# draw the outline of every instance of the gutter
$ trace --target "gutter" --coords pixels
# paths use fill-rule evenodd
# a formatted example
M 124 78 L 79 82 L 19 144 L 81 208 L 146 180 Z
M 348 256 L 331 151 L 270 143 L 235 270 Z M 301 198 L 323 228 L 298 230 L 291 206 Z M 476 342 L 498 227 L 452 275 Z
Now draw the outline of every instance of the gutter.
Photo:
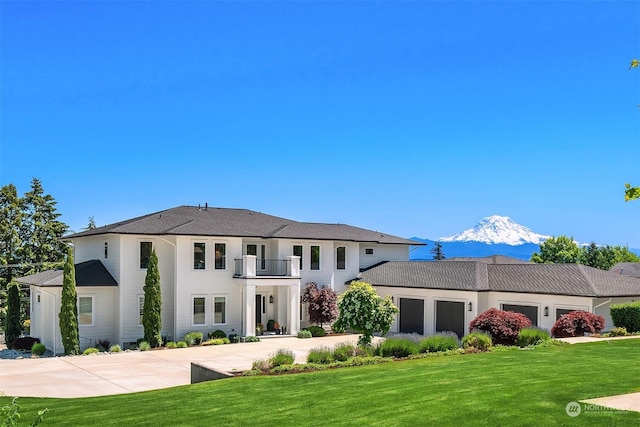
M 595 310 L 600 307 L 609 303 L 612 301 L 612 298 L 609 298 L 608 301 L 606 301 L 593 307 L 593 309 L 592 309 L 595 314 Z

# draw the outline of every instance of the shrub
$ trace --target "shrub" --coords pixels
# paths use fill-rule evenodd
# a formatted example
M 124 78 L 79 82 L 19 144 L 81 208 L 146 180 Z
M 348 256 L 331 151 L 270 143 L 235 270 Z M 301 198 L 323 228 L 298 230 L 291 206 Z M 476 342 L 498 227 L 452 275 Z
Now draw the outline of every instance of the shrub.
M 29 335 L 30 333 L 30 319 L 25 319 L 23 323 L 23 328 L 26 334 Z
M 93 347 L 88 347 L 90 348 L 85 349 L 82 354 L 85 355 L 87 355 L 96 354 L 100 352 L 97 348 Z
M 412 354 L 417 354 L 419 351 L 419 345 L 413 341 L 405 338 L 388 338 L 378 347 L 377 351 L 380 356 L 387 357 L 401 358 L 406 357 Z
M 479 331 L 474 331 L 462 338 L 463 349 L 474 349 L 480 351 L 487 351 L 492 345 L 492 339 L 490 335 L 485 332 Z
M 246 336 L 245 338 L 245 342 L 247 343 L 256 342 L 260 342 L 260 338 L 256 336 Z
M 189 332 L 185 334 L 184 341 L 185 342 L 186 342 L 188 346 L 200 345 L 202 341 L 204 334 L 201 332 Z
M 237 334 L 233 333 L 235 334 L 229 334 L 228 338 L 230 342 L 231 343 L 237 343 L 239 342 L 239 338 Z
M 140 341 L 139 347 L 138 345 L 140 351 L 146 351 L 150 350 L 151 346 L 147 341 L 142 341 L 141 343 Z
M 446 333 L 441 333 L 422 339 L 419 343 L 419 353 L 434 352 L 438 352 L 456 349 L 460 346 L 457 334 L 450 332 L 451 333 L 444 332 Z
M 212 331 L 208 333 L 208 338 L 211 339 L 223 338 L 227 338 L 227 336 L 225 332 L 219 329 L 218 330 Z
M 631 302 L 633 303 L 613 304 L 610 307 L 610 312 L 613 323 L 616 327 L 624 327 L 629 332 L 636 332 L 640 331 L 640 302 Z
M 599 333 L 604 328 L 605 322 L 603 317 L 584 311 L 573 311 L 560 317 L 554 324 L 551 330 L 552 335 L 555 337 L 571 337 L 582 336 L 586 333 Z
M 170 341 L 166 343 L 166 347 L 169 349 L 173 349 L 177 348 L 177 346 L 176 342 Z
M 346 343 L 342 343 L 344 344 L 339 344 L 334 348 L 333 353 L 333 359 L 336 361 L 346 361 L 350 358 L 355 356 L 356 350 L 353 345 Z
M 109 349 L 110 347 L 110 340 L 106 339 L 101 339 L 103 340 L 98 340 L 97 347 L 105 351 Z
M 289 365 L 294 363 L 295 357 L 294 353 L 290 350 L 280 348 L 276 353 L 269 361 L 271 368 L 284 365 Z
M 354 356 L 357 357 L 362 357 L 364 358 L 375 357 L 378 352 L 378 350 L 376 346 L 370 345 L 358 345 L 355 350 L 356 355 Z
M 307 363 L 327 364 L 333 362 L 333 357 L 332 352 L 329 348 L 325 347 L 315 348 L 310 350 L 307 356 Z
M 323 337 L 327 334 L 324 328 L 317 326 L 313 325 L 306 328 L 312 335 L 312 337 Z
M 228 338 L 217 338 L 215 339 L 211 339 L 202 343 L 203 346 L 229 344 L 230 342 Z
M 32 355 L 42 356 L 46 351 L 46 348 L 44 344 L 38 343 L 36 343 L 32 345 L 31 351 Z
M 121 348 L 120 345 L 116 344 L 109 347 L 109 352 L 112 353 L 117 353 L 121 352 Z
M 523 328 L 520 332 L 516 341 L 516 344 L 520 347 L 524 347 L 538 344 L 538 343 L 550 340 L 550 335 L 548 331 L 539 328 L 533 327 Z
M 303 329 L 298 332 L 297 337 L 302 339 L 306 338 L 310 338 L 312 337 L 312 333 L 308 330 Z
M 14 340 L 9 348 L 16 350 L 23 350 L 30 351 L 35 343 L 40 343 L 40 339 L 33 337 L 21 337 Z
M 625 327 L 614 327 L 610 332 L 610 336 L 614 337 L 617 336 L 625 336 L 629 335 Z
M 499 310 L 495 308 L 491 308 L 477 316 L 469 325 L 469 333 L 476 329 L 488 332 L 490 334 L 493 344 L 514 345 L 519 333 L 522 328 L 532 326 L 531 321 L 524 314 L 507 311 Z
M 179 348 L 186 348 L 188 347 L 187 343 L 183 341 L 179 341 L 178 343 L 177 341 L 176 347 Z

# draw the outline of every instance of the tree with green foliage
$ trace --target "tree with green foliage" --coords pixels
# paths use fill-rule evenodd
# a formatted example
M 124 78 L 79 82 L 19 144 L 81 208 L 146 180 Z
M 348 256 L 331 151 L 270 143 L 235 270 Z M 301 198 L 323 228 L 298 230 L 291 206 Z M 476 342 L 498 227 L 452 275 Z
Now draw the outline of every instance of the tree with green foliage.
M 394 319 L 395 314 L 399 312 L 398 308 L 394 305 L 390 297 L 381 298 L 370 284 L 362 281 L 352 281 L 348 290 L 340 295 L 338 305 L 338 318 L 333 327 L 338 330 L 351 329 L 361 334 L 357 344 L 362 345 L 370 345 L 374 333 L 378 332 L 383 335 L 387 333 Z
M 433 255 L 433 259 L 438 260 L 443 260 L 446 258 L 442 250 L 442 245 L 440 242 L 436 241 L 435 243 L 434 241 L 434 247 L 430 251 Z
M 20 336 L 22 328 L 20 317 L 20 301 L 18 283 L 13 282 L 8 285 L 7 311 L 4 328 L 5 334 L 5 341 L 9 347 L 13 341 Z
M 582 252 L 572 237 L 562 236 L 552 237 L 544 241 L 540 246 L 540 251 L 533 254 L 530 261 L 537 263 L 578 263 L 581 258 Z
M 640 199 L 640 187 L 631 187 L 629 183 L 625 184 L 625 202 L 627 202 L 631 200 Z
M 157 347 L 162 344 L 161 329 L 162 329 L 161 306 L 162 302 L 161 297 L 160 277 L 158 265 L 158 259 L 154 248 L 147 264 L 147 271 L 145 279 L 145 284 L 143 288 L 144 294 L 143 319 L 144 333 L 144 340 L 149 343 L 152 347 Z
M 21 231 L 23 244 L 23 262 L 36 264 L 25 274 L 29 274 L 46 270 L 64 261 L 64 257 L 67 250 L 67 244 L 60 239 L 69 230 L 66 224 L 58 220 L 60 216 L 55 207 L 57 203 L 51 195 L 45 194 L 40 180 L 33 178 L 30 191 L 24 194 L 23 205 L 24 218 Z
M 72 248 L 68 248 L 68 253 L 64 267 L 61 306 L 59 316 L 59 323 L 61 334 L 61 338 L 64 348 L 65 355 L 73 355 L 79 353 L 79 339 L 77 297 L 74 260 Z
M 92 230 L 96 228 L 97 228 L 94 217 L 90 215 L 87 226 L 82 229 L 83 231 Z
M 19 232 L 21 228 L 23 214 L 21 206 L 21 201 L 17 194 L 16 187 L 12 184 L 4 185 L 0 190 L 0 325 L 5 325 L 6 307 L 2 302 L 7 300 L 7 288 L 20 271 L 17 267 L 21 260 L 21 254 L 22 240 Z

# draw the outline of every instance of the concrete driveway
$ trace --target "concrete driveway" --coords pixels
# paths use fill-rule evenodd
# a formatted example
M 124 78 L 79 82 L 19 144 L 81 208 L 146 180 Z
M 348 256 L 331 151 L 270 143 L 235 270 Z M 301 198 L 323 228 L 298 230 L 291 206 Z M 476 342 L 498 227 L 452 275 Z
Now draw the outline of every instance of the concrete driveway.
M 320 346 L 333 347 L 340 343 L 348 342 L 353 344 L 357 343 L 358 335 L 332 335 L 320 338 L 300 339 L 296 337 L 275 337 L 262 340 L 256 343 L 245 343 L 177 349 L 153 350 L 144 352 L 134 351 L 120 353 L 11 360 L 0 359 L 0 394 L 7 396 L 73 398 L 131 393 L 190 384 L 192 362 L 214 369 L 226 372 L 242 371 L 250 369 L 254 361 L 267 358 L 281 348 L 290 349 L 296 356 L 296 362 L 304 363 L 309 350 Z

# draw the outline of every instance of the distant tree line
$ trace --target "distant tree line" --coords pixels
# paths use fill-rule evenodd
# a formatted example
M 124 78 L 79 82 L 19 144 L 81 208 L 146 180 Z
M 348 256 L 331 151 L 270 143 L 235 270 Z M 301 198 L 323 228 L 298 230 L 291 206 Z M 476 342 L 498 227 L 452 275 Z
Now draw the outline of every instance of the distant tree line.
M 573 239 L 573 237 L 563 236 L 559 236 L 548 239 L 540 245 L 540 250 L 532 255 L 531 261 L 538 263 L 577 263 L 604 270 L 609 270 L 616 264 L 622 262 L 640 262 L 640 257 L 629 250 L 629 247 L 604 245 L 606 246 L 600 246 L 593 242 L 586 246 L 580 247 Z

